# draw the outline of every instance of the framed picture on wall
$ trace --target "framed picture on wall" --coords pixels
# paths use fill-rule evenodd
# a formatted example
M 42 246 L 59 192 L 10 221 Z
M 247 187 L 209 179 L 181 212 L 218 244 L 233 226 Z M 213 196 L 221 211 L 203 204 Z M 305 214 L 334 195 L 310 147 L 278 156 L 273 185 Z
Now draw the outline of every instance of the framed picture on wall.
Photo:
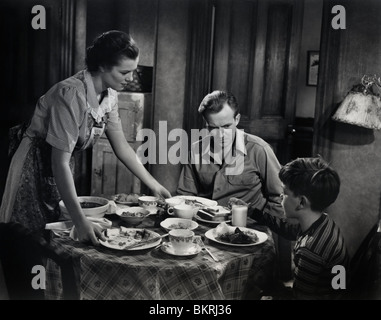
M 318 75 L 319 63 L 319 51 L 308 51 L 307 54 L 307 73 L 306 84 L 309 86 L 317 86 Z

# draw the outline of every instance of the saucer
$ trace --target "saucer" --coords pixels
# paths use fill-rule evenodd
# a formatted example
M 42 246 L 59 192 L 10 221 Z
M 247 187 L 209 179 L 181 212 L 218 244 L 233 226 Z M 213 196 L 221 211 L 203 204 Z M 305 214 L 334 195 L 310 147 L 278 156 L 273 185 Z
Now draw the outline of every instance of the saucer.
M 194 244 L 187 252 L 181 253 L 175 253 L 174 249 L 171 243 L 169 242 L 163 242 L 161 246 L 161 250 L 166 253 L 171 255 L 180 256 L 188 256 L 197 255 L 201 250 L 201 248 L 198 244 L 194 243 Z

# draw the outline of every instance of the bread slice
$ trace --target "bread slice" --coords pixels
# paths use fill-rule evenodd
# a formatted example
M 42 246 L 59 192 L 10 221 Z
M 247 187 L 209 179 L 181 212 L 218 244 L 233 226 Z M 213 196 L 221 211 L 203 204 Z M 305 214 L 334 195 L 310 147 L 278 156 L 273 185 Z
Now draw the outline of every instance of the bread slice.
M 230 217 L 231 211 L 221 206 L 219 206 L 215 208 L 210 208 L 200 209 L 197 214 L 201 219 L 211 221 L 222 222 L 228 220 Z

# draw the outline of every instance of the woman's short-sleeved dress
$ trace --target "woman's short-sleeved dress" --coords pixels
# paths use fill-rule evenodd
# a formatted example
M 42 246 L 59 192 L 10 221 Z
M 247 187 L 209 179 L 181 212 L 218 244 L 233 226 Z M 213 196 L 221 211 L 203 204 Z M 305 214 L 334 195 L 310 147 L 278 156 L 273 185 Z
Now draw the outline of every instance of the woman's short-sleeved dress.
M 105 130 L 122 130 L 118 111 L 117 92 L 109 88 L 105 93 L 99 105 L 91 75 L 87 70 L 83 70 L 69 78 L 62 81 L 53 86 L 38 102 L 32 118 L 12 159 L 8 173 L 6 185 L 0 209 L 0 222 L 18 221 L 31 230 L 39 230 L 44 228 L 46 223 L 57 221 L 60 215 L 59 205 L 60 197 L 52 172 L 51 163 L 51 154 L 52 146 L 60 150 L 72 153 L 91 148 Z M 71 169 L 74 174 L 74 162 L 72 156 Z

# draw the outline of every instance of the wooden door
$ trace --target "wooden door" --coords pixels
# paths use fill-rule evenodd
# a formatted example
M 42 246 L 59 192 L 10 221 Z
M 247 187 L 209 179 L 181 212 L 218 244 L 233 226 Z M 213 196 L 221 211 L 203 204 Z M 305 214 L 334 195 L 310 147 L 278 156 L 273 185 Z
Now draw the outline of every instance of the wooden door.
M 288 162 L 291 157 L 291 131 L 294 120 L 299 54 L 303 15 L 303 1 L 297 0 L 217 0 L 215 4 L 215 15 L 213 61 L 211 90 L 222 89 L 232 92 L 236 97 L 241 108 L 241 119 L 239 127 L 249 133 L 259 136 L 268 142 L 273 148 L 281 164 Z M 282 279 L 290 279 L 292 267 L 291 256 L 291 247 L 293 243 L 274 234 L 274 238 L 277 245 L 280 268 L 279 272 Z
M 297 80 L 297 71 L 303 14 L 303 1 L 297 0 L 217 0 L 215 7 L 215 26 L 212 83 L 212 90 L 219 89 L 228 90 L 235 95 L 241 108 L 241 119 L 239 127 L 252 134 L 260 136 L 272 145 L 281 163 L 289 162 L 288 129 L 292 126 L 294 118 Z
M 142 193 L 142 188 L 140 180 L 135 177 L 116 157 L 106 137 L 103 135 L 93 148 L 92 157 L 91 195 L 103 195 L 107 196 L 119 193 Z M 152 93 L 138 93 L 118 92 L 118 98 L 119 114 L 122 122 L 123 130 L 125 137 L 135 151 L 142 142 L 136 140 L 136 135 L 143 127 L 147 127 L 147 112 L 149 112 L 152 101 Z

